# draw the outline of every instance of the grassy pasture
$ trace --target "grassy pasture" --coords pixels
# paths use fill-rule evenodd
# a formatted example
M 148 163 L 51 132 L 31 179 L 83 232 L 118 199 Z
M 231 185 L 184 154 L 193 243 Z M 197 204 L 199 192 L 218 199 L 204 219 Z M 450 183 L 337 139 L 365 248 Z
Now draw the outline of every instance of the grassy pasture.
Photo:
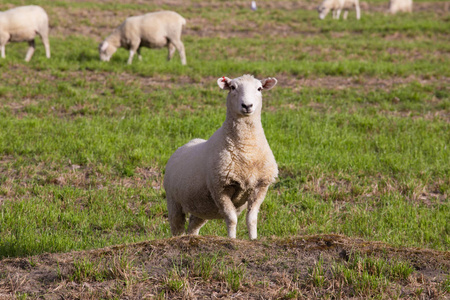
M 195 137 L 208 138 L 224 121 L 226 94 L 220 91 L 215 82 L 221 76 L 235 77 L 249 73 L 259 78 L 273 76 L 279 80 L 278 87 L 264 95 L 263 127 L 281 170 L 279 180 L 270 190 L 259 215 L 258 233 L 263 244 L 277 238 L 322 234 L 338 234 L 354 239 L 381 242 L 397 247 L 416 247 L 447 254 L 450 248 L 450 19 L 446 2 L 417 1 L 414 14 L 384 15 L 386 4 L 380 1 L 365 2 L 360 22 L 350 11 L 348 21 L 318 20 L 314 2 L 279 1 L 258 1 L 259 10 L 252 12 L 244 2 L 201 1 L 153 3 L 144 6 L 138 1 L 40 1 L 33 2 L 46 8 L 50 18 L 52 59 L 46 60 L 40 39 L 31 62 L 23 62 L 27 47 L 25 43 L 7 44 L 6 59 L 0 60 L 0 259 L 11 257 L 28 261 L 34 255 L 92 249 L 170 237 L 162 180 L 166 162 L 175 149 Z M 324 291 L 337 282 L 346 288 L 343 295 L 364 297 L 425 296 L 417 290 L 397 293 L 397 288 L 411 284 L 411 263 L 407 256 L 369 258 L 360 253 L 342 261 L 327 257 L 313 261 L 297 275 L 296 284 L 274 297 L 332 296 Z M 172 62 L 166 62 L 167 51 L 143 49 L 143 62 L 135 60 L 131 66 L 126 65 L 127 51 L 120 48 L 109 63 L 99 62 L 97 46 L 125 17 L 161 8 L 176 10 L 188 20 L 184 36 L 188 65 L 181 66 L 177 52 Z M 58 280 L 66 282 L 126 280 L 116 274 L 131 272 L 139 283 L 148 280 L 145 274 L 136 272 L 118 257 L 117 265 L 109 266 L 101 259 L 92 267 L 82 258 L 71 261 Z M 186 295 L 191 279 L 189 272 L 211 279 L 206 270 L 190 263 L 173 263 L 158 291 L 163 296 Z M 242 292 L 242 279 L 251 267 L 217 259 L 215 280 L 227 284 L 229 293 Z M 425 283 L 436 288 L 435 296 L 448 296 L 450 278 L 447 260 L 432 267 L 438 281 Z M 202 235 L 227 236 L 224 221 L 209 221 L 201 231 Z M 367 286 L 361 285 L 364 281 L 355 264 L 381 265 L 382 271 L 374 274 L 368 266 Z M 245 220 L 241 216 L 238 226 L 238 239 L 247 239 Z M 136 295 L 135 290 L 118 290 L 105 298 Z M 3 288 L 19 297 L 20 291 L 1 284 L 6 275 L 0 272 L 0 294 Z M 28 3 L 24 1 L 0 2 L 0 10 Z M 117 270 L 113 275 L 102 270 Z

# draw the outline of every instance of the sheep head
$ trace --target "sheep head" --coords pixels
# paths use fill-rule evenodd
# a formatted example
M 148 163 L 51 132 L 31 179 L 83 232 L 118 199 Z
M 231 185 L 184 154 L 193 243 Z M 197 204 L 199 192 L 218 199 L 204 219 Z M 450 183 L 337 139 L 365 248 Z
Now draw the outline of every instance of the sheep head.
M 329 1 L 325 0 L 317 9 L 319 14 L 319 19 L 323 20 L 329 12 L 330 10 L 331 3 L 327 3 L 331 1 Z
M 229 91 L 227 99 L 227 109 L 235 115 L 243 117 L 248 116 L 261 111 L 262 101 L 262 91 L 272 89 L 277 84 L 277 80 L 271 77 L 261 80 L 256 79 L 251 75 L 243 75 L 243 76 L 233 79 L 226 77 L 222 77 L 217 80 L 217 82 L 220 88 Z
M 109 61 L 111 57 L 117 50 L 118 49 L 106 41 L 105 41 L 99 44 L 99 50 L 100 60 L 103 61 Z

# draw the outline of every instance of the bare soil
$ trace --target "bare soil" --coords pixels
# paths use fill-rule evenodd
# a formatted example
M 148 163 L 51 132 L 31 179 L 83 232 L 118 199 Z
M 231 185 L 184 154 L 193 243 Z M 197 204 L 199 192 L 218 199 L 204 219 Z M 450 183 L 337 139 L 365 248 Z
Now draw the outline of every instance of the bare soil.
M 25 293 L 33 298 L 58 299 L 93 299 L 117 297 L 123 299 L 147 299 L 164 296 L 171 299 L 271 299 L 288 298 L 292 295 L 302 298 L 332 297 L 347 298 L 351 297 L 362 298 L 350 286 L 342 285 L 333 278 L 331 266 L 336 263 L 345 263 L 353 253 L 389 261 L 405 261 L 416 270 L 405 280 L 400 280 L 390 284 L 379 296 L 386 298 L 396 295 L 406 298 L 435 299 L 444 299 L 450 295 L 442 289 L 442 284 L 450 270 L 450 252 L 445 252 L 408 248 L 395 248 L 379 242 L 373 242 L 336 235 L 316 235 L 314 236 L 298 236 L 282 239 L 275 238 L 258 241 L 232 240 L 226 238 L 206 236 L 186 236 L 79 252 L 47 254 L 25 258 L 4 259 L 0 261 L 0 299 L 4 299 Z M 87 272 L 84 277 L 76 275 L 76 267 L 80 261 L 98 262 L 114 262 L 109 264 L 110 275 L 100 279 Z M 205 279 L 193 268 L 202 257 L 209 257 L 214 253 L 219 256 L 210 277 Z M 245 270 L 237 288 L 231 286 L 229 281 L 222 275 L 225 271 L 220 265 L 219 261 L 225 261 L 226 265 Z M 311 280 L 310 270 L 316 266 L 319 260 L 323 260 L 325 267 L 325 284 L 318 286 Z M 181 287 L 176 287 L 179 280 Z

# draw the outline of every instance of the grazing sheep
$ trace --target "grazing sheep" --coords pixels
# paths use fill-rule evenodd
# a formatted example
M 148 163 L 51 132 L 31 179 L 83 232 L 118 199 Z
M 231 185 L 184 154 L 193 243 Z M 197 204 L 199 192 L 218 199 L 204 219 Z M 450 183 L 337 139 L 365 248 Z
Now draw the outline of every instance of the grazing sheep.
M 35 40 L 36 34 L 40 35 L 45 48 L 47 58 L 50 58 L 50 46 L 48 37 L 49 33 L 48 17 L 44 9 L 38 6 L 30 5 L 32 6 L 27 6 L 17 7 L 0 13 L 0 41 L 1 57 L 5 59 L 5 45 L 9 42 L 20 42 L 27 41 L 29 45 L 29 48 L 26 54 L 25 61 L 29 62 L 35 50 Z
M 412 11 L 413 1 L 411 0 L 390 0 L 389 5 L 389 11 L 391 14 L 395 14 L 398 12 L 407 12 L 411 13 Z
M 128 64 L 132 63 L 133 56 L 137 52 L 141 61 L 140 47 L 157 48 L 168 47 L 168 61 L 172 58 L 176 49 L 179 52 L 182 64 L 186 65 L 186 59 L 184 45 L 181 40 L 182 26 L 186 24 L 186 20 L 176 12 L 170 11 L 160 11 L 138 16 L 129 17 L 106 38 L 99 46 L 100 59 L 103 61 L 109 61 L 112 55 L 116 52 L 117 48 L 122 47 L 130 51 Z
M 324 19 L 331 9 L 333 13 L 333 19 L 339 19 L 341 11 L 344 10 L 343 19 L 347 19 L 349 9 L 355 7 L 356 11 L 356 17 L 359 21 L 360 17 L 360 9 L 359 0 L 324 0 L 318 8 L 319 16 L 320 19 Z
M 259 81 L 249 74 L 238 78 L 232 79 L 224 77 L 218 79 L 218 84 L 220 88 L 228 90 L 226 119 L 221 127 L 207 141 L 202 139 L 195 139 L 176 150 L 167 163 L 164 181 L 164 186 L 166 193 L 169 220 L 173 236 L 184 234 L 185 214 L 190 214 L 189 223 L 187 233 L 197 235 L 201 227 L 210 219 L 225 219 L 229 238 L 236 238 L 236 227 L 238 215 L 246 208 L 248 209 L 246 220 L 250 239 L 257 239 L 257 218 L 260 206 L 264 199 L 269 186 L 278 177 L 278 170 L 276 162 L 265 136 L 261 122 L 262 90 L 269 90 L 275 86 L 278 81 L 274 78 L 269 78 Z

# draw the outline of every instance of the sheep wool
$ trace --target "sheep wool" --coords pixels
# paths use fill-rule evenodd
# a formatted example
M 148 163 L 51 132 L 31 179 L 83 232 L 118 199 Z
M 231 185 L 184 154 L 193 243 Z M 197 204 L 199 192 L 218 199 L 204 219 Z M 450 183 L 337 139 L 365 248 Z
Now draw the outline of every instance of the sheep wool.
M 237 219 L 240 213 L 247 207 L 246 221 L 250 239 L 257 239 L 257 218 L 260 206 L 264 199 L 270 184 L 274 182 L 278 175 L 277 163 L 265 136 L 261 122 L 262 92 L 273 88 L 278 81 L 274 78 L 259 80 L 250 75 L 244 75 L 238 78 L 232 79 L 224 77 L 218 79 L 219 88 L 228 90 L 226 119 L 221 127 L 207 140 L 195 139 L 176 150 L 167 163 L 164 179 L 164 186 L 166 193 L 169 220 L 173 236 L 183 234 L 186 214 L 190 214 L 187 233 L 197 235 L 201 227 L 210 219 L 225 219 L 229 238 L 235 238 Z
M 182 26 L 186 25 L 186 21 L 182 16 L 175 12 L 171 11 L 160 11 L 158 12 L 148 13 L 144 15 L 129 17 L 106 38 L 99 46 L 100 59 L 103 61 L 109 61 L 111 57 L 117 50 L 117 48 L 122 47 L 129 50 L 129 55 L 128 64 L 131 64 L 136 52 L 140 61 L 142 58 L 140 52 L 141 47 L 154 48 L 168 47 L 168 60 L 171 60 L 176 50 L 178 50 L 182 64 L 186 65 L 186 58 L 184 45 L 181 40 Z
M 413 1 L 411 0 L 390 0 L 389 5 L 389 11 L 391 14 L 395 14 L 398 12 L 406 12 L 411 13 L 413 8 Z
M 355 7 L 356 13 L 356 18 L 359 20 L 361 16 L 359 0 L 324 0 L 318 8 L 319 16 L 320 19 L 324 19 L 331 9 L 333 15 L 333 19 L 339 19 L 341 11 L 344 10 L 343 19 L 347 19 L 349 9 Z
M 5 59 L 5 47 L 8 42 L 28 42 L 29 48 L 25 57 L 25 61 L 29 62 L 35 51 L 35 39 L 36 35 L 40 36 L 44 45 L 47 58 L 50 58 L 49 29 L 49 23 L 47 14 L 44 9 L 38 6 L 32 5 L 30 6 L 23 6 L 14 8 L 0 13 L 0 45 L 1 57 Z

